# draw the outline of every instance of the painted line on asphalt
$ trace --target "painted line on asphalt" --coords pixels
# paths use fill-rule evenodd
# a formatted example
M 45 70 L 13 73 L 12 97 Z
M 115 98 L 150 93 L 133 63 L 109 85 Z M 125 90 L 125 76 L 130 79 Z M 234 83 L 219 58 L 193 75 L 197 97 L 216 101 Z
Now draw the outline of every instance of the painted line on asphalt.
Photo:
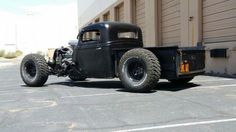
M 54 107 L 58 105 L 59 104 L 55 101 L 45 100 L 46 101 L 35 100 L 30 101 L 32 102 L 32 103 L 37 105 L 38 104 L 42 104 L 42 106 L 28 107 L 23 108 L 19 107 L 7 110 L 12 113 L 13 113 L 29 110 L 38 110 L 48 108 Z
M 224 81 L 235 81 L 236 79 L 232 79 L 226 78 L 224 79 L 210 79 L 206 80 L 208 79 L 202 80 L 194 80 L 191 82 L 198 82 L 196 83 L 203 82 L 211 82 Z
M 201 86 L 195 88 L 197 89 L 213 89 L 220 88 L 231 87 L 235 87 L 236 89 L 236 84 L 232 84 L 228 85 L 220 85 L 216 86 L 218 85 L 214 86 Z
M 61 97 L 62 99 L 67 98 L 76 98 L 85 97 L 89 97 L 102 96 L 116 95 L 121 95 L 121 94 L 125 95 L 122 93 L 105 93 L 103 94 L 91 94 L 85 95 L 71 96 L 65 96 Z
M 231 118 L 227 119 L 213 120 L 203 121 L 195 122 L 191 122 L 176 124 L 162 125 L 156 126 L 146 127 L 131 129 L 126 129 L 115 131 L 113 132 L 132 132 L 141 131 L 154 130 L 159 129 L 174 128 L 180 127 L 193 126 L 202 125 L 215 124 L 219 123 L 234 122 L 236 121 L 236 118 Z

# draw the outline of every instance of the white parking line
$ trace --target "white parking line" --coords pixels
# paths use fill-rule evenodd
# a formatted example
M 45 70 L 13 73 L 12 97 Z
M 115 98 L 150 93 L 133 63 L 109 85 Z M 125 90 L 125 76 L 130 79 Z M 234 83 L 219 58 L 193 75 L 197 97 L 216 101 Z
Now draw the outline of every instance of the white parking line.
M 225 81 L 232 81 L 236 80 L 236 79 L 224 78 L 221 78 L 217 79 L 212 79 L 198 80 L 194 80 L 191 82 L 198 82 L 196 83 L 203 82 L 212 82 Z
M 41 109 L 54 107 L 58 105 L 56 101 L 47 100 L 43 101 L 37 100 L 31 100 L 32 103 L 36 105 L 42 104 L 41 105 L 43 106 L 28 107 L 24 107 L 20 108 L 22 107 L 13 108 L 8 110 L 9 112 L 14 113 L 27 110 L 37 110 Z
M 201 86 L 195 88 L 197 89 L 213 89 L 218 88 L 231 87 L 235 87 L 236 89 L 236 84 L 232 84 L 228 85 L 223 85 L 209 86 Z
M 71 96 L 65 96 L 61 97 L 62 99 L 65 98 L 76 98 L 85 97 L 89 97 L 102 96 L 116 95 L 119 95 L 123 93 L 105 93 L 103 94 L 91 94 L 85 95 Z
M 158 129 L 173 128 L 181 127 L 192 126 L 200 125 L 215 124 L 220 123 L 231 122 L 235 122 L 236 120 L 236 118 L 231 118 L 229 119 L 213 120 L 206 121 L 194 122 L 183 123 L 177 124 L 163 125 L 157 126 L 147 127 L 139 128 L 122 130 L 114 131 L 115 132 L 132 132 L 141 131 L 154 130 Z

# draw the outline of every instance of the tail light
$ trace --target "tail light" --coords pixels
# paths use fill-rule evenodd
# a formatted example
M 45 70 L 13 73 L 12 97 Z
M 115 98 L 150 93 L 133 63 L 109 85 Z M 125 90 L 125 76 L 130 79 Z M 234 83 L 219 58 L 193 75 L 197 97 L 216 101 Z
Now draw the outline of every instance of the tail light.
M 182 62 L 180 66 L 180 72 L 183 73 L 188 73 L 189 71 L 189 64 L 187 60 L 186 60 Z

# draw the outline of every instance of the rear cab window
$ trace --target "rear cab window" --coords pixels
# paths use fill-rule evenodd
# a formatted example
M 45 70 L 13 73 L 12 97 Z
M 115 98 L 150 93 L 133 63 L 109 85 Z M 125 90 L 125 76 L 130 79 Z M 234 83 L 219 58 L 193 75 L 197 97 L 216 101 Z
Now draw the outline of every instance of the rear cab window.
M 109 34 L 110 38 L 109 38 L 111 41 L 115 41 L 119 40 L 123 41 L 130 40 L 132 41 L 133 40 L 135 41 L 143 39 L 141 37 L 141 35 L 138 29 L 127 28 L 117 27 L 118 28 L 114 28 L 110 30 Z
M 117 38 L 120 39 L 138 39 L 138 34 L 139 33 L 130 31 L 126 31 L 124 32 L 118 32 L 117 34 Z

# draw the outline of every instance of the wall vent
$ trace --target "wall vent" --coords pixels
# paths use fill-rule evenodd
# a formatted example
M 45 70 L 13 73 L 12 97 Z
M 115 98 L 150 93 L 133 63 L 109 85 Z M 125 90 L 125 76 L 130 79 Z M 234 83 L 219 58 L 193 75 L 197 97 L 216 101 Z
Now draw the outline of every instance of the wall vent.
M 229 56 L 227 52 L 228 52 L 228 49 L 227 48 L 223 48 L 221 49 L 214 49 L 210 50 L 210 54 L 211 58 L 228 58 Z

